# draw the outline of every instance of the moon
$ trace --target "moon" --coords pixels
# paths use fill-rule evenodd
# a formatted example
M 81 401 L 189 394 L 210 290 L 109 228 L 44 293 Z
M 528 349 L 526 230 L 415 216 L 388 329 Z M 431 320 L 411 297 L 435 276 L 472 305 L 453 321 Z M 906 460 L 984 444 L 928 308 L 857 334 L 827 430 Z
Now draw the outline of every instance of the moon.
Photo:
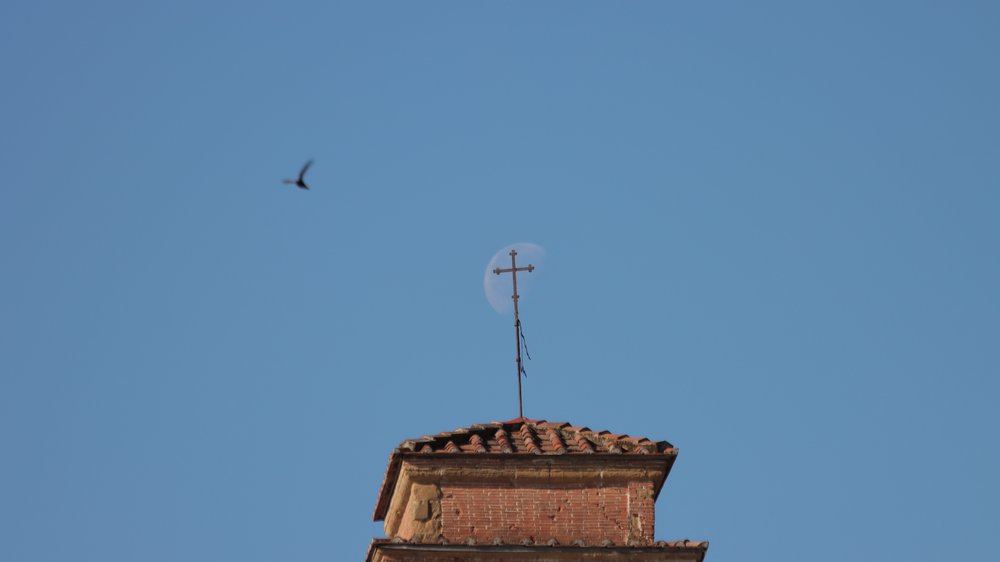
M 498 250 L 487 264 L 484 274 L 484 290 L 486 298 L 491 307 L 499 314 L 510 314 L 513 309 L 513 286 L 511 273 L 495 274 L 494 269 L 499 268 L 510 268 L 511 264 L 510 250 L 517 250 L 517 267 L 525 267 L 529 265 L 535 266 L 535 272 L 518 272 L 518 293 L 522 298 L 529 293 L 545 257 L 545 250 L 538 244 L 527 242 L 522 242 L 508 245 Z

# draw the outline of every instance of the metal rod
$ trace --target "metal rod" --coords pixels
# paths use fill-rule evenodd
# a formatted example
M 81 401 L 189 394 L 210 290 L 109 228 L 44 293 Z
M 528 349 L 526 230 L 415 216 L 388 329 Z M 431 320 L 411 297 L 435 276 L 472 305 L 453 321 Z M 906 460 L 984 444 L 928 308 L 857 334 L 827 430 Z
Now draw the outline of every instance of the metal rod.
M 535 268 L 530 263 L 527 267 L 517 268 L 516 263 L 517 251 L 513 248 L 510 252 L 511 260 L 511 269 L 494 268 L 494 273 L 497 275 L 508 272 L 512 273 L 513 292 L 512 297 L 514 305 L 514 321 L 515 333 L 517 378 L 518 384 L 519 417 L 523 419 L 523 401 L 521 377 L 523 370 L 520 335 L 519 308 L 518 304 L 519 298 L 517 290 L 517 271 L 524 271 L 531 272 Z
M 512 271 L 513 293 L 512 297 L 514 305 L 514 319 L 515 335 L 517 371 L 518 392 L 519 406 L 519 417 L 523 418 L 522 382 L 521 377 L 523 370 L 521 353 L 520 336 L 519 313 L 518 304 L 519 296 L 517 292 L 517 279 L 516 274 L 517 270 L 515 260 L 516 250 L 512 249 L 510 253 L 512 261 Z

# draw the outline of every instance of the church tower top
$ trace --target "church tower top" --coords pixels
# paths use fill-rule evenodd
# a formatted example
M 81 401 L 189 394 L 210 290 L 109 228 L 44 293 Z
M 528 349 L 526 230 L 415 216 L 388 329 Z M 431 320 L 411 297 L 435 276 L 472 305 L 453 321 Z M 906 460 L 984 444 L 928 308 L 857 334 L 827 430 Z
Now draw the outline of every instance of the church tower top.
M 392 454 L 380 492 L 374 515 L 375 521 L 384 520 L 404 458 L 431 454 L 433 458 L 443 459 L 447 455 L 565 455 L 650 455 L 661 458 L 658 464 L 663 465 L 663 479 L 658 482 L 655 491 L 657 495 L 679 451 L 667 441 L 652 441 L 646 438 L 595 430 L 565 422 L 554 422 L 516 418 L 505 422 L 492 422 L 402 441 Z
M 645 560 L 702 560 L 708 543 L 654 541 L 654 504 L 679 451 L 668 442 L 591 429 L 562 422 L 517 418 L 503 422 L 493 422 L 403 441 L 391 454 L 373 518 L 383 521 L 387 539 L 373 542 L 370 560 L 431 560 L 416 554 L 428 548 L 448 551 L 482 547 L 499 558 L 478 556 L 468 558 L 506 560 L 509 548 L 570 547 L 569 559 L 580 554 L 580 548 L 604 548 L 599 558 L 612 553 L 606 548 L 623 548 Z

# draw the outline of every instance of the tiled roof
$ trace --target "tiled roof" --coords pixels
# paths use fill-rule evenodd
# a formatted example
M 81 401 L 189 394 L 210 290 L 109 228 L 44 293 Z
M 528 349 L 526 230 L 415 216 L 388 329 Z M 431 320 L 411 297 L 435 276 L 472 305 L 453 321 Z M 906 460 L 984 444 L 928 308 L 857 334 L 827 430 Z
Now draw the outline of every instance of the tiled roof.
M 553 422 L 523 418 L 517 418 L 503 422 L 491 422 L 403 441 L 392 454 L 380 490 L 374 516 L 375 521 L 384 517 L 401 462 L 400 456 L 409 454 L 446 455 L 623 455 L 628 456 L 649 455 L 667 457 L 675 457 L 678 451 L 668 441 L 652 441 L 646 438 L 593 430 L 565 422 Z
M 478 424 L 448 432 L 403 441 L 399 446 L 399 450 L 426 453 L 461 453 L 542 454 L 554 455 L 565 454 L 676 454 L 676 449 L 666 441 L 652 441 L 645 438 L 594 430 L 564 422 L 554 422 L 518 418 L 510 421 Z

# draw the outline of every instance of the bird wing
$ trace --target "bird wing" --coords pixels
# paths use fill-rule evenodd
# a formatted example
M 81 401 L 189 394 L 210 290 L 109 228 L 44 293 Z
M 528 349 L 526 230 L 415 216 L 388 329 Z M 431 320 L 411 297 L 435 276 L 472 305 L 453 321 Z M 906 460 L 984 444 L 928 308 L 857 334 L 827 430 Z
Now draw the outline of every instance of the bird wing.
M 305 163 L 300 172 L 299 176 L 299 180 L 302 181 L 306 172 L 311 166 L 313 164 L 313 160 L 310 160 Z

